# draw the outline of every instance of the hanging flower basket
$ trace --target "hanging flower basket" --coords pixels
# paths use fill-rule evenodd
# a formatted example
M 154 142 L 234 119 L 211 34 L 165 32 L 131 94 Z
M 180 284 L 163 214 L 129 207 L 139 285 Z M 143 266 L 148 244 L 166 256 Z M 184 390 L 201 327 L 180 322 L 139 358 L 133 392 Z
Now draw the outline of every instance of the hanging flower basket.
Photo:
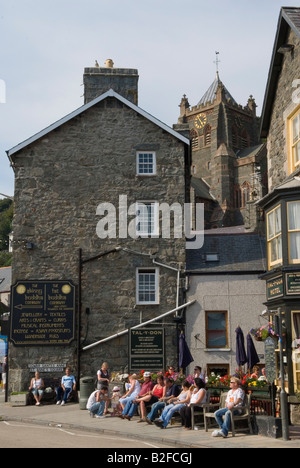
M 263 327 L 257 328 L 253 328 L 250 332 L 250 333 L 254 338 L 256 341 L 260 342 L 264 341 L 269 337 L 270 337 L 275 340 L 278 340 L 279 336 L 276 334 L 272 324 L 270 322 L 269 324 Z

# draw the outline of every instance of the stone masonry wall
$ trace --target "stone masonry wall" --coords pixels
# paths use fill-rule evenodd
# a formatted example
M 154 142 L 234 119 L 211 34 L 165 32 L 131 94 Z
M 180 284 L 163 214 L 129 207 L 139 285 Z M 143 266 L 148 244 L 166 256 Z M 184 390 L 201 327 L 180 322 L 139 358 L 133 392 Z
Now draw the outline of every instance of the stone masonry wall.
M 183 206 L 185 199 L 185 151 L 184 144 L 129 108 L 113 98 L 109 97 L 24 149 L 14 156 L 15 166 L 15 196 L 13 280 L 71 280 L 78 286 L 78 253 L 81 248 L 84 260 L 118 246 L 125 247 L 144 254 L 155 253 L 158 261 L 174 266 L 185 261 L 185 239 L 100 239 L 96 234 L 96 227 L 100 218 L 95 214 L 99 203 L 109 202 L 118 207 L 119 195 L 128 195 L 128 206 L 137 201 L 149 201 L 154 200 L 171 204 L 178 202 Z M 82 344 L 90 344 L 134 325 L 175 308 L 176 302 L 176 272 L 160 267 L 160 304 L 151 306 L 136 306 L 136 267 L 153 267 L 152 258 L 120 251 L 93 262 L 85 264 L 82 273 Z M 72 367 L 75 374 L 77 365 L 77 341 L 67 347 L 35 347 L 17 348 L 10 345 L 10 390 L 18 391 L 28 387 L 30 376 L 27 364 L 64 362 Z M 108 362 L 112 371 L 125 370 L 128 363 L 128 345 L 126 336 L 82 353 L 81 363 L 82 374 L 95 374 L 104 360 Z M 136 149 L 156 150 L 157 160 L 157 175 L 153 177 L 136 177 Z M 177 344 L 173 326 L 168 326 L 167 331 L 167 362 L 176 364 Z M 34 249 L 30 251 L 24 249 L 18 242 L 24 240 L 34 243 Z M 84 314 L 88 307 L 90 315 Z
M 270 126 L 267 147 L 268 145 L 268 153 L 269 191 L 271 191 L 288 177 L 289 173 L 287 154 L 287 133 L 288 135 L 287 122 L 288 116 L 294 111 L 299 104 L 294 103 L 292 97 L 296 89 L 292 87 L 294 80 L 300 80 L 300 41 L 292 29 L 286 43 L 295 44 L 294 55 L 289 53 L 284 55 L 282 71 L 278 83 L 276 96 L 274 102 Z

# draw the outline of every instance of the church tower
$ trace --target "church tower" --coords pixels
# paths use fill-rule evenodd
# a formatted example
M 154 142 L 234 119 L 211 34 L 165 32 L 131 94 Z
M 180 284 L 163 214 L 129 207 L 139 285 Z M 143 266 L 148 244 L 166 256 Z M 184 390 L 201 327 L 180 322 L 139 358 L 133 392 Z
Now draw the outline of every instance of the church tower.
M 256 103 L 251 95 L 246 106 L 239 105 L 232 96 L 221 80 L 218 70 L 214 80 L 196 106 L 191 107 L 185 94 L 180 104 L 180 113 L 178 122 L 173 128 L 190 137 L 192 150 L 191 185 L 193 189 L 195 202 L 204 202 L 206 209 L 205 229 L 243 225 L 255 231 L 256 219 L 253 224 L 253 215 L 248 212 L 253 208 L 248 204 L 263 193 L 262 183 L 263 175 L 267 172 L 266 153 L 265 146 L 260 144 L 259 137 L 259 119 L 256 115 Z

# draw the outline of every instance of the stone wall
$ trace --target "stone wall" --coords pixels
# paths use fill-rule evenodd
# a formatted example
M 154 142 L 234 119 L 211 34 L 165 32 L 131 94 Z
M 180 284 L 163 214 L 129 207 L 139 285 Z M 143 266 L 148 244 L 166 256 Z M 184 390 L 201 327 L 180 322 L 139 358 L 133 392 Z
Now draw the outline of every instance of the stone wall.
M 32 144 L 13 156 L 15 164 L 15 196 L 13 282 L 20 279 L 37 280 L 71 280 L 78 286 L 79 269 L 78 258 L 80 249 L 85 260 L 119 246 L 146 254 L 155 253 L 158 261 L 174 266 L 185 262 L 185 239 L 100 239 L 95 232 L 100 218 L 95 214 L 99 203 L 109 202 L 118 207 L 120 195 L 128 195 L 128 206 L 137 201 L 155 200 L 171 204 L 178 201 L 183 207 L 186 190 L 185 186 L 186 148 L 184 144 L 114 98 L 107 98 Z M 176 304 L 176 272 L 160 267 L 160 304 L 151 306 L 136 306 L 136 267 L 153 267 L 151 256 L 143 256 L 120 251 L 84 265 L 82 271 L 82 319 L 81 344 L 89 344 L 116 333 L 174 308 Z M 77 341 L 68 347 L 34 347 L 20 348 L 10 347 L 10 390 L 22 390 L 28 386 L 29 378 L 28 364 L 65 362 L 77 372 Z M 81 369 L 83 374 L 95 374 L 104 360 L 109 362 L 110 370 L 117 371 L 125 369 L 128 363 L 128 351 L 127 336 L 82 353 Z M 157 175 L 153 177 L 136 177 L 136 150 L 155 149 L 157 158 Z M 167 361 L 176 365 L 177 345 L 173 327 L 168 326 L 167 331 Z M 25 251 L 21 243 L 25 240 L 34 243 L 34 249 Z
M 268 150 L 269 191 L 271 191 L 285 180 L 289 176 L 287 140 L 288 131 L 287 124 L 288 116 L 300 105 L 293 102 L 293 94 L 296 90 L 293 86 L 294 80 L 299 80 L 300 76 L 300 40 L 291 29 L 289 36 L 286 41 L 287 44 L 294 44 L 295 48 L 293 54 L 289 53 L 285 54 L 283 58 L 283 64 L 281 73 L 279 78 L 276 95 L 274 101 L 267 144 Z

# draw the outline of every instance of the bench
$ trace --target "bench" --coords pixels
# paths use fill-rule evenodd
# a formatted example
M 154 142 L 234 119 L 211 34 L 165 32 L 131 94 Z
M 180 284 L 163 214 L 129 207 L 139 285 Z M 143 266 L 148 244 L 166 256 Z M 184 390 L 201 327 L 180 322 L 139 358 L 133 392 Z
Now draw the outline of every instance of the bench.
M 233 415 L 235 414 L 231 410 L 231 428 L 232 436 L 235 437 L 236 432 L 243 432 L 246 430 L 253 434 L 251 422 L 251 415 L 250 411 L 251 401 L 251 395 L 245 395 L 244 405 L 237 409 L 242 410 L 242 414 Z M 204 412 L 204 419 L 205 431 L 208 432 L 208 419 L 215 419 L 214 414 L 219 409 L 225 408 L 226 399 L 227 397 L 227 393 L 223 393 L 221 396 L 220 403 L 216 404 L 205 405 Z M 247 428 L 236 429 L 236 422 L 240 421 L 246 421 L 248 426 Z M 212 408 L 215 411 L 211 412 Z
M 57 398 L 56 389 L 60 386 L 61 382 L 61 378 L 55 378 L 47 377 L 43 379 L 45 385 L 44 388 L 44 393 L 41 402 L 43 405 L 47 405 L 56 404 Z M 71 392 L 68 398 L 68 402 L 78 403 L 79 399 L 78 398 L 78 394 L 77 390 Z M 35 405 L 36 402 L 33 395 L 31 390 L 28 395 L 28 401 L 29 405 Z
M 195 426 L 195 418 L 200 416 L 203 420 L 203 424 L 202 424 L 204 427 L 204 409 L 206 408 L 210 408 L 211 406 L 210 400 L 211 396 L 209 390 L 206 395 L 206 399 L 208 403 L 206 403 L 199 405 L 191 404 L 191 416 L 192 426 L 192 430 L 194 430 Z

